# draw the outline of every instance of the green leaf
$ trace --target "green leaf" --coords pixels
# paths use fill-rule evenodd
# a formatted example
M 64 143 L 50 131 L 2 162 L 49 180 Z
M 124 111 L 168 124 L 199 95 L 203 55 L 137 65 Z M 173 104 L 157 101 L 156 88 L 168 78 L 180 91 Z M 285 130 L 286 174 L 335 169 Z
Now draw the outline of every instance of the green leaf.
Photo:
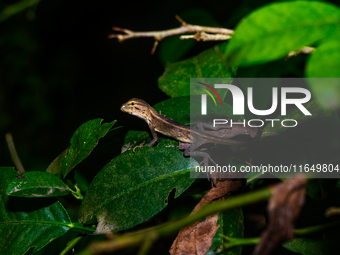
M 309 86 L 313 95 L 318 103 L 323 109 L 328 110 L 335 110 L 339 108 L 340 104 L 340 79 L 338 78 L 317 78 L 313 79 L 308 79 Z
M 130 228 L 147 220 L 163 209 L 167 205 L 165 201 L 174 187 L 176 191 L 175 197 L 177 197 L 189 187 L 195 179 L 190 177 L 190 170 L 199 165 L 195 161 L 183 157 L 183 153 L 169 148 L 163 148 L 143 147 L 135 154 L 130 151 L 124 153 L 115 158 L 110 162 L 99 172 L 90 185 L 79 212 L 79 222 L 84 223 L 96 215 L 98 223 L 96 234 L 101 234 L 113 231 L 118 231 Z
M 122 153 L 126 152 L 124 151 L 132 150 L 137 146 L 142 146 L 140 145 L 147 146 L 151 141 L 151 133 L 149 132 L 143 131 L 129 130 L 126 135 L 124 141 L 121 152 Z M 169 138 L 159 137 L 157 143 L 152 147 L 156 148 L 161 148 L 159 147 L 167 148 L 171 148 L 177 150 L 179 150 L 179 145 L 178 141 L 173 140 Z M 135 150 L 136 152 L 140 149 L 136 148 Z
M 18 1 L 13 4 L 6 6 L 0 13 L 0 22 L 2 22 L 15 15 L 21 12 L 26 10 L 31 7 L 36 5 L 41 1 L 39 0 L 32 0 L 28 1 Z
M 61 179 L 52 174 L 46 172 L 34 171 L 26 172 L 21 175 L 20 178 L 14 178 L 10 183 L 6 191 L 6 194 L 11 196 L 26 197 L 49 197 L 62 196 L 66 195 L 70 193 L 70 191 L 67 186 L 63 183 Z
M 291 251 L 304 255 L 320 255 L 337 254 L 339 250 L 338 245 L 339 241 L 339 234 L 337 230 L 333 230 L 335 231 L 330 231 L 321 235 L 316 236 L 312 237 L 300 237 L 284 243 L 282 246 Z
M 157 50 L 159 57 L 160 61 L 164 64 L 177 61 L 185 55 L 197 42 L 197 41 L 193 39 L 181 40 L 179 35 L 175 35 L 164 39 L 160 42 L 159 47 Z M 186 22 L 190 24 L 200 25 L 204 26 L 208 26 L 221 27 L 221 25 L 216 21 L 214 17 L 211 13 L 204 9 L 190 9 L 178 14 L 180 18 L 181 18 Z M 173 27 L 178 27 L 180 24 L 178 20 L 173 21 Z
M 326 109 L 335 109 L 339 108 L 340 104 L 340 84 L 339 80 L 340 76 L 340 34 L 338 33 L 337 35 L 327 39 L 318 46 L 316 51 L 311 55 L 308 61 L 306 69 L 306 76 L 315 79 L 307 79 L 312 93 L 315 97 L 320 106 Z
M 339 31 L 335 36 L 326 39 L 319 45 L 315 51 L 310 57 L 307 63 L 306 72 L 306 76 L 312 78 L 340 78 L 340 68 L 339 70 L 340 62 L 340 36 Z
M 325 254 L 325 253 L 321 251 L 326 248 L 327 248 L 327 243 L 324 242 L 324 241 L 312 238 L 307 238 L 303 237 L 301 238 L 296 238 L 290 241 L 283 244 L 283 248 L 284 247 L 291 251 L 301 254 L 316 255 Z
M 222 54 L 225 48 L 225 44 L 221 44 L 219 45 L 207 50 L 196 56 L 179 62 L 168 64 L 165 69 L 165 71 L 158 81 L 159 87 L 162 91 L 171 97 L 190 96 L 190 78 L 230 78 L 230 83 L 232 80 L 231 78 L 236 71 L 236 68 L 231 68 L 227 66 L 223 57 Z M 219 96 L 223 99 L 228 90 L 225 90 L 225 94 Z
M 221 246 L 227 241 L 221 235 L 232 238 L 244 238 L 244 222 L 243 213 L 241 208 L 236 208 L 228 211 L 222 212 L 222 215 L 219 215 L 217 225 L 220 225 L 220 227 L 217 231 L 213 240 L 212 245 L 207 255 L 220 254 L 221 250 L 220 251 Z M 242 252 L 242 248 L 243 247 L 239 246 L 222 253 L 228 255 L 240 255 Z
M 162 114 L 162 115 L 172 119 L 177 122 L 187 125 L 190 123 L 190 97 L 188 96 L 184 96 L 182 97 L 177 97 L 168 99 L 160 102 L 153 106 L 153 107 L 157 112 Z
M 63 162 L 66 157 L 67 157 L 70 147 L 68 147 L 56 158 L 52 161 L 52 162 L 48 167 L 46 171 L 47 172 L 53 174 L 59 178 L 62 178 L 63 174 L 62 172 L 63 168 Z
M 328 196 L 332 195 L 334 199 L 337 199 L 338 194 L 339 190 L 336 186 L 338 182 L 338 180 L 334 178 L 330 179 L 317 179 L 309 180 L 309 181 L 306 187 L 306 193 L 308 196 L 317 200 L 320 200 Z M 312 224 L 313 222 L 309 223 Z
M 291 57 L 289 60 L 285 61 L 281 59 L 256 65 L 239 67 L 237 71 L 237 78 L 241 77 L 244 78 L 258 78 L 263 77 L 267 78 L 288 77 L 294 76 L 295 77 L 304 77 L 304 70 L 301 69 L 301 66 L 304 66 L 308 56 L 304 54 L 295 57 Z
M 104 137 L 116 121 L 108 123 L 101 124 L 102 119 L 95 119 L 87 122 L 81 125 L 75 132 L 70 140 L 71 144 L 70 148 L 61 153 L 51 164 L 46 171 L 64 179 L 67 175 L 74 167 L 85 159 L 97 145 L 100 138 Z
M 86 192 L 88 188 L 89 184 L 88 180 L 87 180 L 81 172 L 82 171 L 76 170 L 75 171 L 74 179 L 76 180 L 76 183 L 78 187 L 81 191 Z
M 228 45 L 224 55 L 229 63 L 241 65 L 250 65 L 272 61 L 286 56 L 291 50 L 298 50 L 305 46 L 310 46 L 319 40 L 328 37 L 335 31 L 340 28 L 340 9 L 336 6 L 330 3 L 314 1 L 291 1 L 287 2 L 278 2 L 270 4 L 256 10 L 242 20 L 236 28 L 235 33 Z
M 34 198 L 27 198 L 11 197 L 7 196 L 6 191 L 8 184 L 19 174 L 13 168 L 7 167 L 2 167 L 0 170 L 0 193 L 1 197 L 0 204 L 0 249 L 2 254 L 24 254 L 30 247 L 34 247 L 34 253 L 57 238 L 65 234 L 73 225 L 65 209 L 59 202 L 52 198 L 42 198 L 38 199 Z
M 187 125 L 192 124 L 190 119 L 194 119 L 198 117 L 202 117 L 201 112 L 201 96 L 183 96 L 181 97 L 176 97 L 165 100 L 160 102 L 153 106 L 153 107 L 157 112 L 162 114 L 162 115 L 172 119 L 177 122 Z M 243 117 L 238 115 L 236 116 L 233 115 L 232 107 L 228 103 L 223 103 L 223 106 L 217 105 L 216 107 L 212 100 L 208 100 L 208 107 L 209 111 L 214 112 L 216 116 L 225 115 L 226 114 L 232 118 L 241 118 Z

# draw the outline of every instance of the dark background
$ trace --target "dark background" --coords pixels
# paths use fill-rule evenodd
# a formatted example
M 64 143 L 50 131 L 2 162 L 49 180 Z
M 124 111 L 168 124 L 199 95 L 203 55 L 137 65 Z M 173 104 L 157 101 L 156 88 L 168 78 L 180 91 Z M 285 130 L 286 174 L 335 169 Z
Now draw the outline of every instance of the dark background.
M 185 18 L 192 11 L 203 11 L 209 14 L 216 24 L 233 28 L 241 18 L 257 7 L 262 5 L 267 1 L 209 1 L 204 4 L 189 0 L 183 1 L 78 1 L 50 0 L 39 3 L 2 21 L 0 26 L 0 136 L 2 141 L 0 148 L 0 166 L 13 166 L 4 137 L 6 132 L 11 132 L 19 155 L 26 170 L 44 170 L 55 157 L 69 145 L 69 140 L 74 132 L 82 123 L 95 118 L 102 118 L 107 122 L 117 119 L 119 125 L 130 127 L 142 126 L 141 122 L 119 111 L 121 104 L 133 97 L 143 98 L 152 105 L 168 98 L 157 86 L 157 79 L 164 72 L 164 67 L 159 58 L 159 48 L 155 55 L 149 54 L 154 43 L 152 38 L 131 39 L 121 43 L 114 39 L 108 40 L 107 36 L 112 32 L 111 27 L 116 26 L 138 31 L 162 30 L 180 26 L 175 17 L 176 13 Z M 181 59 L 193 56 L 217 43 L 196 43 Z M 20 1 L 1 1 L 0 7 L 3 11 L 5 7 Z M 204 23 L 205 16 L 201 20 L 197 18 L 185 21 L 189 23 Z

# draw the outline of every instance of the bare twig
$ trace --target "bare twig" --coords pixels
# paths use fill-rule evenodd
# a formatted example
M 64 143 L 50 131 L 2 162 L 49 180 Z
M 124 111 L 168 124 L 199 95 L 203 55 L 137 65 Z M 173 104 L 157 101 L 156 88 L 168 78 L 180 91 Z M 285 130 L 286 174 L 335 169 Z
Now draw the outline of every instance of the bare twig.
M 325 217 L 329 217 L 335 215 L 340 214 L 340 208 L 338 207 L 331 207 L 327 208 L 327 209 L 325 213 Z
M 314 52 L 315 50 L 315 48 L 314 47 L 306 46 L 301 49 L 297 51 L 293 51 L 289 52 L 286 58 L 284 59 L 286 60 L 294 56 L 296 56 L 302 54 L 310 54 Z
M 184 35 L 180 36 L 180 37 L 181 40 L 186 39 L 194 39 L 198 41 L 211 41 L 226 40 L 230 39 L 232 37 L 231 35 L 219 34 L 211 34 L 204 32 L 197 32 L 196 34 L 192 35 Z
M 132 31 L 127 29 L 116 27 L 111 28 L 115 31 L 123 33 L 124 34 L 112 34 L 108 35 L 108 39 L 117 38 L 120 43 L 127 39 L 145 37 L 151 37 L 155 39 L 155 43 L 153 48 L 152 53 L 154 52 L 158 44 L 158 42 L 165 38 L 170 36 L 183 34 L 188 33 L 195 33 L 197 34 L 186 36 L 181 36 L 180 39 L 194 39 L 198 41 L 207 41 L 226 40 L 230 39 L 234 31 L 229 29 L 223 28 L 213 27 L 194 25 L 188 24 L 184 21 L 176 14 L 176 19 L 178 19 L 181 24 L 181 26 L 177 28 L 167 30 L 155 31 L 140 32 Z
M 5 137 L 6 137 L 6 142 L 7 142 L 11 157 L 14 164 L 18 172 L 21 174 L 25 172 L 24 168 L 19 157 L 15 148 L 15 147 L 12 135 L 11 133 L 7 133 Z
M 108 37 L 109 39 L 116 38 L 121 42 L 127 39 L 143 37 L 152 37 L 156 39 L 154 40 L 160 41 L 166 37 L 167 37 L 180 34 L 196 32 L 204 32 L 213 34 L 232 35 L 234 31 L 229 29 L 224 28 L 208 27 L 195 25 L 185 24 L 178 28 L 171 29 L 167 30 L 157 31 L 139 32 L 135 32 L 127 29 L 116 27 L 111 28 L 115 31 L 119 31 L 125 34 L 110 34 Z

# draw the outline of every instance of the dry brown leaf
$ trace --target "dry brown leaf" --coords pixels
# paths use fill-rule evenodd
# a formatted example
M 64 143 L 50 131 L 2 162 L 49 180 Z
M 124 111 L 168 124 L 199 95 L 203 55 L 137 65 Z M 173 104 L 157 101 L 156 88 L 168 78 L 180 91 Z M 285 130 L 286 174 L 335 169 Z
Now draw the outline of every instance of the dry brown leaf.
M 216 225 L 218 217 L 218 213 L 208 217 L 204 222 L 198 222 L 188 227 L 181 230 L 178 235 L 174 242 L 169 251 L 171 255 L 186 255 L 193 254 L 202 255 L 206 254 L 211 247 L 214 236 L 220 225 Z
M 208 217 L 202 222 L 198 221 L 180 230 L 180 231 L 171 247 L 169 251 L 171 255 L 201 255 L 206 254 L 209 250 L 212 244 L 213 239 L 220 225 L 217 225 L 218 213 Z M 195 213 L 199 209 L 203 206 L 215 200 L 222 199 L 226 195 L 236 191 L 240 189 L 244 185 L 244 180 L 238 179 L 216 179 L 216 186 L 211 188 L 209 192 L 204 196 L 196 206 L 191 214 Z
M 260 243 L 256 247 L 252 255 L 265 255 L 270 254 L 277 246 L 277 245 L 294 237 L 294 223 L 299 215 L 305 200 L 305 196 L 304 191 L 307 181 L 302 175 L 301 177 L 288 180 L 272 187 L 272 193 L 273 195 L 268 205 L 269 223 L 267 228 L 263 234 Z

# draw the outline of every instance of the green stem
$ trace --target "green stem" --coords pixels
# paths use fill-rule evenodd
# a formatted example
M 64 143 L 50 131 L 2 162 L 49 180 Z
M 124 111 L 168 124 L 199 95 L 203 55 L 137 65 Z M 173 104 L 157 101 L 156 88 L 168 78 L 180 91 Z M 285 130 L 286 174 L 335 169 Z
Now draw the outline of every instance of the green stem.
M 159 235 L 165 235 L 176 232 L 180 229 L 197 221 L 205 217 L 219 212 L 228 210 L 239 207 L 256 203 L 260 201 L 266 200 L 270 198 L 272 194 L 270 188 L 264 188 L 264 189 L 235 197 L 218 203 L 210 204 L 204 207 L 200 210 L 193 214 L 189 216 L 172 223 L 159 228 L 158 231 Z
M 190 216 L 158 226 L 135 232 L 129 233 L 107 241 L 93 243 L 80 253 L 80 255 L 90 255 L 95 253 L 110 252 L 124 248 L 144 243 L 148 248 L 148 239 L 152 236 L 154 240 L 160 237 L 170 235 L 177 232 L 182 228 L 191 224 L 209 215 L 219 212 L 224 211 L 242 206 L 256 203 L 270 198 L 272 194 L 270 188 L 266 188 L 261 190 L 242 195 L 223 201 L 213 204 L 209 204 Z M 340 221 L 294 230 L 294 233 L 299 236 L 303 235 L 312 234 L 327 229 L 335 227 L 340 225 Z M 229 249 L 233 247 L 244 245 L 256 245 L 260 240 L 260 238 L 248 238 L 244 239 L 232 238 L 227 238 L 229 242 L 224 245 L 224 249 Z
M 92 227 L 84 227 L 83 224 L 79 223 L 75 222 L 77 223 L 73 223 L 66 225 L 71 228 L 75 231 L 80 230 L 86 231 L 91 233 L 95 232 L 96 228 L 94 227 L 90 228 Z
M 255 245 L 259 243 L 261 239 L 260 237 L 250 238 L 231 238 L 226 236 L 220 235 L 224 238 L 227 239 L 228 242 L 223 244 L 222 246 L 223 248 L 218 250 L 217 253 L 219 253 L 223 252 L 228 249 L 230 249 L 237 246 L 250 245 Z
M 255 181 L 261 176 L 264 174 L 261 172 L 260 172 L 258 173 L 257 174 L 253 176 L 248 179 L 247 180 L 247 185 L 250 184 Z
M 294 232 L 296 235 L 301 236 L 306 235 L 313 234 L 320 231 L 331 228 L 335 227 L 340 225 L 340 221 L 336 221 L 336 222 L 327 223 L 327 224 L 318 225 L 310 227 L 299 229 L 295 229 Z
M 221 235 L 222 237 L 228 241 L 228 242 L 222 245 L 223 249 L 220 249 L 216 252 L 223 252 L 228 249 L 238 246 L 249 245 L 255 245 L 260 242 L 260 238 L 259 237 L 251 238 L 233 238 Z M 335 222 L 319 225 L 314 226 L 300 229 L 295 229 L 294 231 L 295 235 L 302 236 L 316 233 L 320 231 L 336 227 L 340 225 L 340 221 Z
M 78 199 L 83 200 L 84 198 L 82 194 L 81 195 L 81 191 L 78 187 L 76 183 L 75 185 L 76 191 L 73 195 Z
M 74 186 L 76 190 L 77 191 L 72 190 L 65 182 L 65 184 L 69 190 L 70 190 L 72 195 L 77 199 L 82 200 L 84 199 L 83 194 L 82 196 L 81 191 L 76 184 Z
M 237 196 L 231 199 L 207 205 L 195 213 L 187 217 L 155 227 L 150 228 L 143 230 L 126 234 L 111 240 L 93 243 L 80 253 L 80 255 L 87 255 L 97 253 L 111 252 L 120 249 L 134 245 L 142 244 L 146 238 L 152 236 L 156 239 L 162 236 L 167 236 L 177 232 L 182 228 L 202 219 L 203 218 L 212 214 L 246 205 L 253 204 L 270 198 L 272 194 L 270 188 L 264 188 L 264 189 L 246 194 Z
M 69 242 L 67 244 L 65 248 L 59 255 L 63 255 L 67 254 L 70 250 L 74 248 L 75 246 L 84 236 L 79 236 L 75 238 Z
M 144 255 L 148 254 L 148 252 L 152 246 L 153 243 L 157 237 L 157 236 L 150 235 L 149 237 L 145 238 L 144 242 L 142 244 L 138 253 L 138 255 Z

